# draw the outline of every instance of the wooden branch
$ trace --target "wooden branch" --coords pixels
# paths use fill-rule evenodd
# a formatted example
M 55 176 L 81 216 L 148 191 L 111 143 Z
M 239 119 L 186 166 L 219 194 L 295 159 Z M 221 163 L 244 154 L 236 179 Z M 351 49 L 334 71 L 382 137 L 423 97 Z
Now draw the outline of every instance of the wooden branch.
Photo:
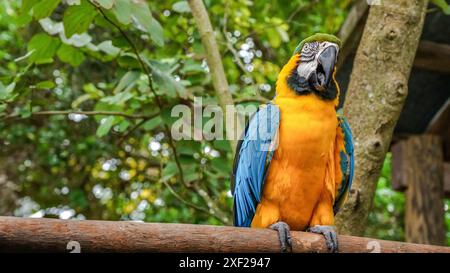
M 149 223 L 102 221 L 42 219 L 8 217 L 0 217 L 0 252 L 69 252 L 72 246 L 80 246 L 80 252 L 219 252 L 223 253 L 232 252 L 279 252 L 280 250 L 277 232 L 267 229 L 259 229 L 183 224 L 169 224 Z M 392 253 L 409 252 L 443 252 L 450 253 L 450 247 L 444 247 L 396 242 L 349 236 L 338 236 L 340 252 L 388 252 Z M 293 242 L 293 252 L 327 252 L 323 236 L 304 232 L 292 232 Z
M 450 74 L 450 45 L 444 44 L 424 40 L 420 42 L 414 62 L 414 66 L 418 68 L 427 70 L 435 72 L 444 73 Z
M 234 103 L 230 91 L 222 62 L 221 57 L 214 33 L 214 31 L 210 21 L 209 16 L 202 0 L 188 0 L 188 2 L 200 34 L 203 46 L 205 49 L 208 66 L 211 72 L 212 81 L 216 94 L 217 98 L 222 109 L 226 113 L 225 109 L 227 105 L 234 105 Z M 233 151 L 235 150 L 237 142 L 237 136 L 239 136 L 241 131 L 239 122 L 235 126 L 237 134 L 232 130 L 226 130 L 227 138 L 230 140 Z
M 356 49 L 360 42 L 364 28 L 367 18 L 369 7 L 366 0 L 358 0 L 353 6 L 341 27 L 339 31 L 338 36 L 342 42 L 342 48 L 340 49 L 338 61 L 337 66 L 338 71 L 342 67 L 349 56 L 356 51 Z
M 100 115 L 109 116 L 120 116 L 125 118 L 136 119 L 149 119 L 157 116 L 161 113 L 158 112 L 150 114 L 129 114 L 124 112 L 116 111 L 92 111 L 72 110 L 49 110 L 45 111 L 40 111 L 31 113 L 32 116 L 41 116 L 62 115 L 77 114 L 89 116 L 102 116 Z M 22 118 L 19 114 L 15 113 L 4 117 L 8 119 L 13 118 Z
M 431 134 L 435 134 L 442 135 L 446 132 L 448 128 L 448 124 L 450 124 L 450 97 L 445 103 L 437 112 L 432 119 L 428 125 L 426 132 Z
M 366 0 L 358 0 L 352 7 L 349 12 L 346 18 L 339 31 L 338 35 L 341 40 L 343 45 L 346 45 L 348 40 L 359 24 L 361 20 L 365 17 L 369 7 Z
M 450 161 L 450 126 L 447 125 L 450 124 L 450 97 L 446 102 L 434 116 L 431 121 L 430 121 L 426 130 L 426 133 L 431 134 L 440 135 L 443 141 L 444 161 Z M 450 191 L 446 193 L 450 195 Z M 450 62 L 449 65 L 450 67 Z

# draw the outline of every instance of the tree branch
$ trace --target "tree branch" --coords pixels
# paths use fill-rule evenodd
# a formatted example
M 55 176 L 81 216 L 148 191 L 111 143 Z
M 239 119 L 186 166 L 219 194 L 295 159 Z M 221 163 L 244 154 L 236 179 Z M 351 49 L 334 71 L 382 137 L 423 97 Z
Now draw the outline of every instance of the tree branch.
M 214 212 L 212 212 L 206 208 L 201 207 L 194 204 L 186 200 L 177 193 L 170 185 L 170 184 L 166 182 L 168 181 L 162 180 L 163 184 L 167 187 L 174 197 L 180 201 L 188 206 L 193 208 L 199 211 L 204 213 L 209 216 L 211 216 L 215 218 L 221 222 L 223 224 L 227 223 L 220 217 L 214 214 Z
M 0 217 L 0 252 L 69 252 L 73 249 L 68 248 L 68 243 L 79 245 L 81 253 L 96 252 L 219 252 L 225 253 L 236 252 L 244 253 L 267 252 L 275 253 L 281 251 L 277 232 L 269 229 L 260 229 L 184 224 L 141 223 L 124 221 L 103 221 L 40 219 L 11 217 Z M 444 247 L 397 242 L 358 237 L 339 235 L 339 252 L 379 252 L 386 253 L 433 252 L 450 253 L 450 247 Z M 308 252 L 328 252 L 323 235 L 296 231 L 292 231 L 293 253 Z
M 207 62 L 211 73 L 213 85 L 221 108 L 226 114 L 226 107 L 234 104 L 229 88 L 220 54 L 212 26 L 207 12 L 202 0 L 188 0 L 188 2 L 195 20 L 201 37 L 202 43 L 205 49 L 207 56 Z M 227 130 L 226 131 L 227 138 L 230 139 L 232 149 L 234 152 L 237 144 L 236 137 L 233 131 Z M 239 134 L 241 131 L 241 124 L 237 121 L 236 128 Z M 235 118 L 231 120 L 225 120 L 226 123 L 230 122 L 234 122 Z
M 40 111 L 31 113 L 32 116 L 41 116 L 62 115 L 77 114 L 89 116 L 105 115 L 106 116 L 119 116 L 132 119 L 150 119 L 159 115 L 159 112 L 151 114 L 128 114 L 123 112 L 115 111 L 93 111 L 71 110 L 47 110 L 45 111 Z M 17 113 L 15 114 L 11 114 L 4 117 L 5 119 L 14 118 L 22 118 Z
M 126 118 L 135 119 L 143 119 L 152 118 L 157 116 L 160 114 L 159 112 L 151 114 L 128 114 L 123 112 L 109 111 L 88 111 L 66 110 L 50 110 L 48 111 L 41 111 L 32 113 L 32 115 L 36 116 L 55 115 L 60 115 L 77 114 L 89 116 L 103 115 L 116 116 L 121 116 Z

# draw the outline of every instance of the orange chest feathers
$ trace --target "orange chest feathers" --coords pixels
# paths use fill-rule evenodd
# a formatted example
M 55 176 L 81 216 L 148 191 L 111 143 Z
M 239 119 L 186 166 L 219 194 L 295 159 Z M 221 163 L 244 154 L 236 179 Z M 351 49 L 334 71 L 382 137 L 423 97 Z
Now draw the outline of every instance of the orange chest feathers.
M 332 151 L 336 136 L 337 121 L 334 102 L 321 100 L 313 94 L 291 98 L 278 98 L 274 101 L 280 108 L 281 116 L 278 140 L 278 147 L 275 152 L 269 168 L 263 191 L 261 204 L 265 204 L 265 208 L 260 208 L 252 226 L 265 226 L 265 218 L 270 215 L 291 225 L 293 229 L 300 230 L 308 225 L 313 211 L 325 186 L 325 176 L 327 165 L 330 159 L 330 151 Z

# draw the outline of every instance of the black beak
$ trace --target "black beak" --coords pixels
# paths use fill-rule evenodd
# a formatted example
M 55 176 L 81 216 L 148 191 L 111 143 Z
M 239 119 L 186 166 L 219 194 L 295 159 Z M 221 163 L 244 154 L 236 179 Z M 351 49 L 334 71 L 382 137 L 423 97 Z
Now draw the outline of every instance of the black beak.
M 313 82 L 312 83 L 315 89 L 319 91 L 324 91 L 328 88 L 332 78 L 336 61 L 337 50 L 334 46 L 330 46 L 323 51 L 320 55 L 318 59 L 319 64 L 316 73 L 315 77 L 312 77 Z

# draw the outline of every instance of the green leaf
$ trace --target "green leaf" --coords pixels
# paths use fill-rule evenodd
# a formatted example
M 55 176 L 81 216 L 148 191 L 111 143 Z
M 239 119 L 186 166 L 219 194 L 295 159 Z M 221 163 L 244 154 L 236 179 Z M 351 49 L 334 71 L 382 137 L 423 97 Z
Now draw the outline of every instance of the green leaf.
M 83 84 L 83 89 L 86 93 L 90 95 L 94 98 L 100 98 L 104 96 L 104 92 L 96 87 L 93 83 L 89 83 L 84 85 Z
M 222 151 L 231 152 L 230 142 L 227 140 L 214 140 L 213 142 L 213 146 L 217 149 Z
M 444 14 L 449 15 L 450 15 L 450 5 L 445 2 L 447 1 L 443 0 L 431 0 L 432 3 L 441 8 L 444 13 Z
M 81 1 L 82 0 L 66 0 L 66 2 L 69 6 L 74 5 L 80 5 Z
M 225 174 L 229 174 L 231 171 L 231 164 L 226 159 L 222 158 L 215 158 L 211 160 L 211 165 L 213 168 L 214 169 L 220 173 Z
M 106 9 L 111 9 L 113 7 L 114 3 L 114 1 L 112 0 L 95 0 L 96 4 L 97 3 L 102 7 Z
M 80 34 L 87 31 L 94 18 L 96 17 L 97 13 L 94 7 L 86 1 L 82 1 L 81 5 L 77 5 L 71 6 L 67 8 L 64 14 L 63 23 L 66 37 L 69 38 L 76 33 Z
M 169 126 L 170 126 L 179 118 L 177 117 L 172 117 L 171 112 L 172 112 L 171 107 L 166 107 L 168 108 L 163 108 L 161 112 L 161 117 L 163 122 Z
M 161 46 L 165 45 L 164 44 L 163 29 L 157 20 L 154 19 L 148 6 L 146 2 L 132 3 L 132 12 L 133 16 L 136 20 L 139 27 L 149 33 L 150 37 L 156 45 Z
M 126 25 L 130 24 L 132 20 L 131 21 L 132 9 L 131 4 L 129 0 L 116 0 L 116 4 L 114 6 L 112 10 L 118 21 L 122 24 Z
M 128 53 L 124 53 L 122 52 L 117 60 L 120 66 L 127 69 L 141 69 L 141 68 L 139 61 L 137 59 L 135 54 Z
M 278 32 L 274 29 L 272 28 L 268 28 L 266 32 L 268 37 L 272 37 L 269 40 L 270 45 L 274 48 L 276 48 L 280 47 L 282 40 L 281 42 L 281 37 L 280 37 Z
M 26 25 L 30 24 L 33 18 L 32 17 L 32 16 L 27 13 L 24 13 L 15 18 L 15 25 L 16 23 L 18 27 L 24 27 Z
M 201 178 L 200 174 L 195 172 L 189 172 L 191 173 L 186 173 L 184 176 L 184 181 L 188 183 L 198 180 Z
M 112 41 L 108 40 L 97 45 L 97 48 L 102 51 L 109 55 L 115 56 L 116 55 L 120 53 L 120 48 L 116 47 L 112 44 Z
M 133 97 L 133 94 L 129 92 L 120 92 L 113 96 L 111 96 L 105 97 L 100 100 L 103 102 L 105 102 L 111 105 L 120 105 L 124 103 Z
M 106 118 L 105 118 L 100 121 L 100 125 L 97 129 L 96 134 L 98 137 L 102 137 L 106 135 L 110 130 L 114 124 L 115 118 L 114 116 L 110 116 Z
M 40 2 L 40 0 L 22 0 L 22 2 L 20 8 L 20 13 L 24 14 L 29 12 L 36 4 Z
M 169 162 L 164 168 L 162 172 L 162 180 L 166 181 L 173 177 L 174 176 L 178 173 L 178 170 L 176 164 L 172 162 Z
M 177 97 L 177 93 L 181 98 L 187 98 L 187 93 L 185 88 L 180 82 L 175 80 L 173 76 L 169 74 L 169 72 L 161 70 L 160 66 L 162 66 L 159 62 L 155 61 L 151 61 L 145 60 L 145 61 L 152 71 L 152 75 L 154 78 L 155 82 L 162 91 L 168 95 L 172 97 Z
M 186 13 L 191 12 L 191 10 L 187 1 L 180 1 L 175 3 L 174 3 L 172 7 L 173 10 L 179 13 Z
M 55 83 L 52 81 L 43 81 L 36 84 L 36 88 L 39 89 L 50 89 L 55 87 Z
M 33 8 L 33 16 L 37 19 L 41 19 L 47 17 L 49 17 L 61 1 L 62 0 L 42 0 L 37 3 Z
M 201 149 L 201 144 L 199 141 L 189 140 L 179 140 L 181 141 L 177 141 L 177 152 L 181 155 L 186 155 L 192 157 L 194 153 L 199 153 Z
M 282 41 L 286 43 L 289 42 L 289 35 L 285 29 L 281 26 L 277 26 L 276 29 L 276 30 L 278 33 Z
M 22 118 L 26 118 L 30 117 L 32 113 L 31 110 L 31 106 L 29 101 L 27 104 L 22 107 L 20 107 L 19 112 L 20 117 Z
M 162 118 L 159 116 L 157 116 L 145 122 L 142 126 L 143 129 L 147 131 L 148 131 L 152 130 L 156 128 L 162 124 Z
M 136 82 L 139 78 L 140 76 L 140 72 L 134 71 L 130 71 L 126 73 L 125 73 L 114 90 L 113 93 L 118 93 L 124 91 L 122 90 L 128 91 L 132 88 L 133 88 Z
M 125 119 L 126 120 L 123 120 L 119 123 L 118 128 L 118 132 L 122 132 L 126 131 L 127 128 L 131 125 L 130 121 Z
M 7 86 L 5 87 L 1 81 L 0 82 L 0 100 L 6 101 L 10 101 L 14 99 L 14 98 L 18 96 L 18 94 L 13 94 L 14 89 L 16 84 L 13 82 Z
M 33 52 L 29 57 L 29 61 L 32 63 L 41 64 L 46 63 L 50 63 L 53 61 L 53 57 L 56 53 L 60 45 L 59 39 L 50 36 L 44 33 L 40 33 L 33 36 L 33 37 L 28 44 L 28 51 Z
M 89 94 L 84 94 L 80 96 L 73 101 L 72 102 L 71 104 L 72 108 L 78 108 L 80 104 L 81 104 L 86 101 L 92 99 L 92 96 Z
M 89 203 L 88 199 L 87 201 L 86 192 L 82 190 L 84 189 L 78 188 L 74 188 L 76 189 L 72 189 L 69 194 L 70 206 L 83 209 L 88 207 Z
M 148 25 L 148 30 L 150 34 L 151 39 L 155 42 L 155 44 L 159 46 L 163 46 L 164 44 L 164 40 L 163 29 L 159 22 L 156 19 L 152 18 L 151 18 Z
M 57 53 L 58 58 L 63 62 L 68 63 L 71 65 L 75 67 L 79 65 L 83 62 L 85 58 L 83 53 L 75 48 L 71 46 L 66 44 L 62 44 Z
M 190 73 L 205 72 L 205 70 L 200 63 L 196 62 L 195 61 L 191 59 L 187 59 L 183 67 L 180 71 L 183 73 Z

